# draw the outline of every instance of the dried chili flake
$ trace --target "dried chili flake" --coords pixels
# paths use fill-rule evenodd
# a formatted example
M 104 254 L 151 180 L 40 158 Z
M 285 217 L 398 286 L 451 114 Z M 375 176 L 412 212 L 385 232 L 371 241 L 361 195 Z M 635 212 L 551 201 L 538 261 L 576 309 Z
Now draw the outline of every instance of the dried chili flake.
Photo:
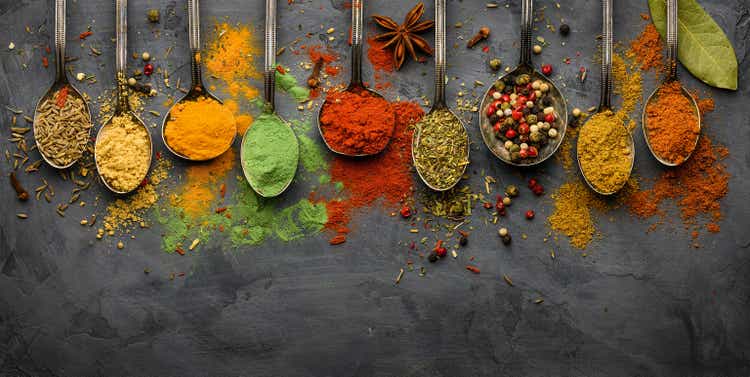
M 84 40 L 88 37 L 92 35 L 93 33 L 92 31 L 88 30 L 79 35 L 79 39 Z
M 227 209 L 227 207 L 220 207 L 218 208 L 214 211 L 218 214 L 225 212 Z
M 469 271 L 473 273 L 478 274 L 480 273 L 480 269 L 478 267 L 470 265 L 467 265 L 466 268 Z
M 226 194 L 226 184 L 222 183 L 222 185 L 220 187 L 220 194 L 221 198 L 224 198 Z
M 179 246 L 177 248 L 176 246 L 175 252 L 176 252 L 181 255 L 185 255 L 185 250 L 183 249 Z
M 343 243 L 346 242 L 346 236 L 341 234 L 336 236 L 335 236 L 329 240 L 329 243 L 332 245 L 338 245 Z
M 64 107 L 67 101 L 68 94 L 69 90 L 68 86 L 66 86 L 59 90 L 57 96 L 55 100 L 56 101 L 56 105 L 61 108 Z
M 42 57 L 42 61 L 43 67 L 47 68 L 49 65 L 48 58 L 46 57 Z
M 276 67 L 276 71 L 283 75 L 286 74 L 286 70 L 280 65 L 277 65 Z

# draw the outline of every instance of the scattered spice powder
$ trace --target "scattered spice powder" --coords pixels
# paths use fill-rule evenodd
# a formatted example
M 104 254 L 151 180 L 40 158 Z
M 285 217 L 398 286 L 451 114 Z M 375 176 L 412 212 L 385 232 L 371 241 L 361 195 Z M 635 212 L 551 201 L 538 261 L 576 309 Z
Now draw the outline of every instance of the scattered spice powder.
M 262 78 L 254 63 L 257 57 L 262 57 L 262 50 L 254 43 L 255 35 L 250 27 L 242 24 L 232 25 L 228 23 L 215 23 L 214 28 L 214 35 L 207 45 L 205 66 L 208 72 L 226 83 L 228 93 L 235 98 L 239 96 L 249 99 L 256 98 L 259 90 L 249 84 L 249 80 L 258 80 Z
M 108 204 L 104 218 L 104 229 L 113 231 L 120 230 L 145 221 L 144 215 L 148 209 L 152 208 L 157 202 L 159 198 L 159 186 L 164 180 L 168 178 L 172 165 L 171 160 L 164 158 L 157 158 L 148 180 L 133 194 L 125 198 L 120 198 Z
M 346 197 L 340 200 L 335 200 L 327 202 L 328 216 L 326 228 L 343 235 L 348 231 L 347 225 L 353 211 L 357 208 L 369 206 L 382 198 L 386 207 L 397 207 L 399 202 L 411 195 L 413 188 L 413 179 L 411 171 L 411 146 L 413 130 L 411 126 L 420 120 L 425 113 L 418 104 L 413 102 L 397 102 L 391 104 L 389 108 L 395 115 L 395 127 L 392 139 L 384 151 L 377 155 L 361 159 L 354 159 L 338 156 L 332 161 L 330 173 L 332 182 L 342 182 L 345 188 Z
M 662 85 L 651 102 L 646 106 L 646 117 L 644 125 L 651 150 L 660 158 L 678 165 L 684 162 L 686 158 L 690 155 L 695 147 L 694 143 L 700 132 L 700 125 L 698 115 L 692 101 L 684 95 L 679 81 L 672 81 Z
M 197 218 L 211 212 L 212 204 L 216 197 L 217 192 L 216 188 L 220 186 L 227 174 L 231 171 L 234 166 L 235 160 L 235 154 L 233 148 L 229 150 L 217 158 L 208 162 L 200 163 L 195 163 L 188 165 L 185 174 L 185 183 L 176 195 L 174 193 L 170 199 L 171 204 L 178 207 L 183 210 L 186 215 L 192 218 Z
M 651 69 L 655 69 L 659 72 L 663 71 L 662 53 L 663 47 L 660 39 L 660 35 L 653 23 L 649 22 L 639 36 L 630 43 L 630 48 L 627 54 L 627 58 L 634 58 L 639 65 L 641 70 L 646 71 Z

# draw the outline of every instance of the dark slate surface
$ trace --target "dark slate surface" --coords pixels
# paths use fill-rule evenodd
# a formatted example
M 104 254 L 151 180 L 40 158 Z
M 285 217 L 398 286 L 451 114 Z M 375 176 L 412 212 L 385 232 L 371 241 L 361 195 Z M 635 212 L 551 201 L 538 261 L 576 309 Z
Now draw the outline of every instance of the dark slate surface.
M 706 118 L 706 134 L 729 147 L 730 194 L 722 201 L 725 217 L 720 234 L 700 238 L 703 247 L 695 250 L 679 221 L 646 235 L 647 225 L 618 210 L 600 222 L 605 239 L 594 241 L 585 258 L 564 244 L 542 243 L 551 202 L 524 197 L 515 206 L 538 209 L 538 220 L 530 223 L 513 215 L 508 221 L 517 238 L 511 248 L 502 247 L 492 227 L 479 226 L 462 257 L 429 267 L 425 278 L 409 272 L 399 286 L 392 282 L 407 256 L 398 242 L 409 238 L 404 224 L 377 210 L 357 216 L 351 240 L 340 247 L 329 247 L 324 235 L 289 244 L 270 242 L 263 246 L 232 251 L 205 244 L 197 255 L 182 258 L 159 251 L 159 229 L 141 233 L 121 252 L 111 242 L 95 243 L 91 230 L 77 225 L 85 210 L 72 208 L 65 220 L 57 217 L 52 206 L 42 202 L 17 203 L 7 182 L 0 184 L 0 375 L 100 375 L 405 376 L 556 375 L 750 375 L 750 267 L 748 263 L 749 129 L 747 63 L 750 4 L 747 0 L 700 1 L 732 39 L 740 64 L 740 91 L 710 90 L 683 72 L 687 87 L 707 92 L 717 100 L 717 110 Z M 41 69 L 39 46 L 51 44 L 52 1 L 0 1 L 0 103 L 30 111 L 53 77 L 53 69 Z M 558 35 L 540 30 L 551 44 L 534 63 L 553 62 L 571 107 L 587 108 L 598 101 L 598 71 L 593 68 L 585 85 L 575 82 L 578 66 L 592 67 L 600 24 L 598 2 L 577 0 L 560 2 L 538 1 L 553 22 L 568 18 L 573 31 L 563 48 Z M 459 77 L 449 85 L 448 98 L 455 98 L 459 82 L 492 81 L 484 60 L 495 55 L 512 65 L 517 59 L 519 2 L 501 0 L 499 9 L 487 10 L 481 0 L 449 1 L 448 26 L 463 20 L 465 29 L 449 28 L 449 45 L 486 23 L 493 27 L 489 54 L 464 49 L 462 41 L 449 51 L 449 75 Z M 68 4 L 68 55 L 80 57 L 76 70 L 99 75 L 99 84 L 80 86 L 94 97 L 112 85 L 114 8 L 111 1 L 78 1 Z M 131 7 L 130 51 L 149 51 L 160 56 L 168 44 L 177 44 L 167 64 L 187 80 L 185 1 L 132 0 Z M 279 46 L 309 32 L 318 33 L 332 25 L 345 32 L 350 17 L 341 0 L 296 1 L 295 5 L 280 4 Z M 201 5 L 204 32 L 215 17 L 262 25 L 263 1 L 206 1 Z M 396 86 L 385 94 L 390 98 L 414 99 L 432 95 L 432 66 L 410 63 L 394 79 Z M 645 23 L 639 15 L 647 10 L 646 1 L 616 1 L 616 41 L 630 41 Z M 502 178 L 506 183 L 522 184 L 522 175 L 498 163 L 484 148 L 473 123 L 472 169 Z M 400 18 L 413 3 L 395 0 L 369 0 L 367 14 L 377 11 Z M 549 191 L 561 182 L 565 174 L 553 161 L 524 174 L 541 176 Z M 648 155 L 639 131 L 636 173 L 653 178 L 661 169 Z M 76 39 L 89 23 L 96 34 L 90 38 L 104 53 L 93 59 Z M 160 7 L 163 17 L 157 40 L 145 20 L 145 8 Z M 307 195 L 310 185 L 302 177 L 287 194 L 287 201 Z M 279 97 L 280 112 L 289 118 L 300 117 L 287 97 Z M 483 274 L 474 276 L 462 268 L 473 254 Z M 23 59 L 5 48 L 10 41 L 33 54 Z M 346 38 L 341 36 L 332 45 L 347 63 Z M 285 53 L 279 61 L 292 66 L 300 57 Z M 515 279 L 513 289 L 501 281 L 502 273 Z M 166 276 L 181 270 L 188 274 L 171 282 Z M 14 213 L 28 211 L 32 218 L 19 222 Z M 162 112 L 163 93 L 152 107 Z M 10 113 L 2 110 L 2 124 L 9 124 Z M 574 59 L 570 66 L 560 63 L 567 55 Z M 548 258 L 550 248 L 556 249 L 557 260 Z M 647 79 L 645 91 L 653 89 L 653 78 Z M 525 242 L 519 238 L 521 231 L 531 235 Z M 10 169 L 4 162 L 0 169 L 5 176 Z M 28 24 L 35 34 L 23 32 Z M 53 178 L 50 167 L 42 173 Z

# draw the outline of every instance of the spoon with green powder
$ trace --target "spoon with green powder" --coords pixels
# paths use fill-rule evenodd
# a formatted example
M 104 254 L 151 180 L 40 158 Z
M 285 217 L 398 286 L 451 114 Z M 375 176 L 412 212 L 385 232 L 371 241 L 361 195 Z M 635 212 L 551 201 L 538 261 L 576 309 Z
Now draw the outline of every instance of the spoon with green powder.
M 462 121 L 447 107 L 445 98 L 446 80 L 446 68 L 445 27 L 446 19 L 445 12 L 446 0 L 435 0 L 435 96 L 432 110 L 417 124 L 412 140 L 412 158 L 418 174 L 424 183 L 430 188 L 436 191 L 445 191 L 454 187 L 460 180 L 469 162 L 469 143 L 468 134 Z
M 611 96 L 613 89 L 612 64 L 613 36 L 613 23 L 612 0 L 602 0 L 603 19 L 601 69 L 601 90 L 600 101 L 597 111 L 580 129 L 576 153 L 578 164 L 585 181 L 592 190 L 601 195 L 610 195 L 619 191 L 627 182 L 632 170 L 634 162 L 634 144 L 632 135 L 620 118 L 612 115 Z M 628 164 L 619 164 L 621 157 L 628 158 Z M 612 127 L 621 127 L 616 129 Z
M 167 116 L 163 119 L 161 127 L 162 140 L 169 151 L 177 156 L 187 160 L 196 161 L 203 161 L 212 159 L 221 155 L 229 149 L 233 143 L 236 133 L 236 124 L 226 124 L 221 126 L 232 129 L 232 139 L 226 143 L 226 148 L 222 150 L 217 150 L 211 156 L 202 156 L 202 158 L 195 158 L 176 151 L 165 136 L 165 130 L 170 120 L 170 115 L 178 104 L 183 104 L 187 102 L 196 101 L 203 98 L 223 104 L 219 98 L 209 91 L 203 82 L 201 64 L 201 52 L 199 8 L 199 0 L 188 0 L 188 14 L 189 44 L 191 56 L 191 87 L 187 94 L 179 101 L 174 103 Z M 210 137 L 211 130 L 206 130 L 206 137 Z
M 697 104 L 694 98 L 679 82 L 677 77 L 678 35 L 678 0 L 666 0 L 667 15 L 666 20 L 666 43 L 667 47 L 666 60 L 666 76 L 661 85 L 656 88 L 648 98 L 642 112 L 642 129 L 648 149 L 658 162 L 666 166 L 676 166 L 681 164 L 689 159 L 696 147 L 700 136 L 701 120 L 701 115 Z M 679 86 L 681 94 L 689 100 L 694 115 L 697 120 L 697 131 L 693 140 L 682 140 L 690 145 L 690 152 L 678 161 L 670 161 L 658 155 L 653 148 L 647 128 L 647 109 L 652 102 L 656 102 L 659 98 L 658 94 L 661 88 L 672 82 L 676 82 Z
M 299 156 L 299 145 L 296 136 L 288 123 L 275 114 L 275 80 L 276 64 L 275 60 L 276 48 L 276 0 L 266 0 L 264 80 L 264 96 L 265 104 L 263 113 L 255 119 L 243 136 L 241 147 L 241 163 L 244 175 L 253 190 L 262 197 L 275 197 L 284 192 L 290 185 L 296 173 Z
M 149 152 L 148 164 L 150 167 L 153 147 L 151 135 L 143 121 L 130 109 L 128 97 L 128 91 L 126 75 L 127 43 L 127 0 L 116 0 L 116 70 L 117 96 L 114 114 L 107 120 L 99 130 L 97 134 L 97 140 L 108 128 L 113 126 L 113 120 L 117 117 L 128 116 L 133 123 L 144 130 L 148 140 Z M 126 190 L 115 189 L 106 179 L 102 178 L 104 185 L 111 191 L 118 194 L 125 194 L 134 191 L 138 186 L 133 187 Z M 98 151 L 95 143 L 94 154 L 97 170 L 101 170 L 97 161 Z M 148 173 L 148 168 L 139 170 L 144 172 L 138 181 L 142 181 Z M 137 169 L 142 167 L 133 166 L 132 169 Z

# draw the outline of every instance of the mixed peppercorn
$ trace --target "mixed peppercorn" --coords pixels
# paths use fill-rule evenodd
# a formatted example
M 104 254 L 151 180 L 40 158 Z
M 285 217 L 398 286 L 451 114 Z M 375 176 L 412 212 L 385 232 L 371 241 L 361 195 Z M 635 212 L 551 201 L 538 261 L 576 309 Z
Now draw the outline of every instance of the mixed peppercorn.
M 527 162 L 539 157 L 541 148 L 550 143 L 558 141 L 560 136 L 558 117 L 555 110 L 555 102 L 550 94 L 551 85 L 543 79 L 532 80 L 530 75 L 525 73 L 498 80 L 490 92 L 493 100 L 485 110 L 485 115 L 488 119 L 494 135 L 502 143 L 504 148 L 508 153 L 508 158 L 514 162 Z

